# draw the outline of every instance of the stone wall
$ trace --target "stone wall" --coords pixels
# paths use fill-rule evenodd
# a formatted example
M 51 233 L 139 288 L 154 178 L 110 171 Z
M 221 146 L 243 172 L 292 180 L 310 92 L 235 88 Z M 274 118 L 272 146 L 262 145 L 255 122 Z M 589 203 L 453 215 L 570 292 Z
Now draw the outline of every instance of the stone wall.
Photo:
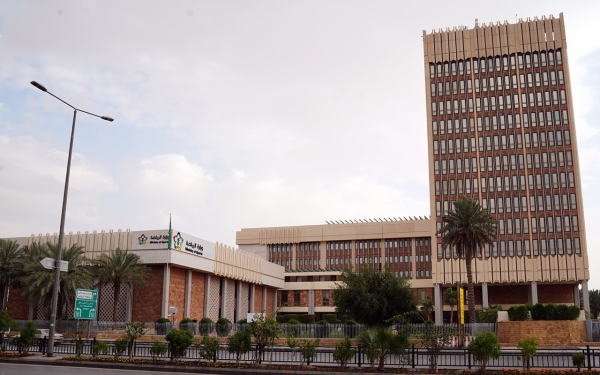
M 584 321 L 516 321 L 514 322 L 502 322 L 498 323 L 498 334 L 500 343 L 504 346 L 516 346 L 520 339 L 534 336 L 540 343 L 540 347 L 549 346 L 577 346 L 581 345 L 587 341 L 586 329 Z
M 21 294 L 21 289 L 13 286 L 9 290 L 9 298 L 7 308 L 10 315 L 12 319 L 19 320 L 28 320 L 29 302 L 27 298 Z

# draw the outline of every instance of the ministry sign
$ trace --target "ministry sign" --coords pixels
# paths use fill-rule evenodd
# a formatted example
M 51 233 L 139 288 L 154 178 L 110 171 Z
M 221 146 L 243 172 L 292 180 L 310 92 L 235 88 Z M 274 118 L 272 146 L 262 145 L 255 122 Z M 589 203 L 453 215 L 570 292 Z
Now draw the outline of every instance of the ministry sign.
M 171 244 L 170 249 L 213 260 L 215 259 L 215 244 L 179 231 L 172 229 Z M 158 250 L 169 249 L 169 230 L 156 230 L 154 231 L 137 231 L 132 233 L 132 250 Z
M 95 319 L 97 314 L 97 309 L 98 291 L 94 290 L 76 289 L 76 295 L 74 313 L 74 319 Z

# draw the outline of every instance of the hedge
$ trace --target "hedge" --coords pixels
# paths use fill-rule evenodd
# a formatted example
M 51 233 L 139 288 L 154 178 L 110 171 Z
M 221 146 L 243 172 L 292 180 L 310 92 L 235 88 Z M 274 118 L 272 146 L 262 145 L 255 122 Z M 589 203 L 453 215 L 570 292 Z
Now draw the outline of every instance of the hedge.
M 315 315 L 313 314 L 302 314 L 300 315 L 299 315 L 298 319 L 301 323 L 310 324 L 314 323 L 315 321 Z
M 557 304 L 541 304 L 537 303 L 539 304 L 534 305 L 531 311 L 532 319 L 535 320 L 577 320 L 580 314 L 580 310 L 579 307 L 573 305 Z

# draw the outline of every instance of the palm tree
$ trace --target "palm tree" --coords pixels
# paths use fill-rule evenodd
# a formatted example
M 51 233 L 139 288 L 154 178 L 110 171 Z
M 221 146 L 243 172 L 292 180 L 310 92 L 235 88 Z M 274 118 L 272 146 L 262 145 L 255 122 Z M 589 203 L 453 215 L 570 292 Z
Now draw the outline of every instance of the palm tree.
M 45 244 L 33 243 L 25 247 L 22 260 L 20 281 L 23 287 L 23 295 L 27 296 L 31 304 L 36 305 L 40 303 L 51 304 L 54 285 L 54 270 L 47 270 L 40 264 L 40 260 L 47 257 L 55 258 L 57 253 L 57 246 L 49 242 Z M 74 303 L 76 288 L 90 288 L 93 282 L 92 273 L 85 263 L 90 261 L 84 255 L 84 247 L 75 244 L 68 248 L 64 248 L 61 254 L 61 259 L 68 262 L 68 272 L 60 272 L 58 300 L 57 330 L 62 332 L 62 321 L 64 309 L 66 302 Z
M 389 355 L 400 355 L 409 347 L 409 341 L 407 336 L 403 334 L 394 334 L 391 328 L 387 327 L 380 326 L 360 331 L 357 337 L 358 344 L 363 348 L 364 352 L 368 359 L 372 369 L 376 360 L 378 363 L 378 371 L 384 371 L 385 358 Z
M 459 257 L 465 259 L 466 265 L 468 288 L 468 297 L 469 317 L 470 323 L 475 323 L 475 306 L 474 291 L 472 269 L 472 260 L 477 254 L 477 249 L 483 249 L 484 245 L 489 244 L 492 246 L 497 232 L 497 222 L 490 215 L 488 211 L 482 208 L 476 200 L 469 199 L 464 196 L 453 203 L 454 209 L 449 211 L 442 219 L 442 225 L 440 229 L 437 233 L 442 235 L 442 248 L 445 249 L 449 246 L 454 247 Z
M 446 304 L 450 305 L 451 310 L 450 319 L 450 324 L 454 323 L 453 322 L 453 309 L 456 304 L 457 306 L 458 300 L 456 291 L 452 288 L 448 287 L 444 292 L 445 302 Z
M 148 280 L 150 268 L 143 265 L 138 255 L 117 248 L 109 254 L 103 254 L 93 262 L 96 267 L 95 271 L 95 275 L 101 283 L 112 284 L 114 288 L 113 313 L 113 321 L 116 321 L 119 313 L 119 300 L 121 289 L 121 285 L 132 283 L 139 286 L 145 286 L 145 281 Z
M 2 295 L 1 310 L 7 309 L 9 294 L 9 288 L 15 281 L 15 266 L 21 254 L 19 247 L 16 241 L 0 239 L 0 292 Z

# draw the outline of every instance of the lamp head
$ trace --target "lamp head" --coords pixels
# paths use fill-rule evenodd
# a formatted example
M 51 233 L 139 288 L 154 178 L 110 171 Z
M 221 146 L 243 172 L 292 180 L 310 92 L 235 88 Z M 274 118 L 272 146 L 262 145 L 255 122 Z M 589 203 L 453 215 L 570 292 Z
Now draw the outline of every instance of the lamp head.
M 115 120 L 114 119 L 110 117 L 106 116 L 101 116 L 100 118 L 107 121 L 111 122 Z
M 44 86 L 39 83 L 35 81 L 31 81 L 30 83 L 35 87 L 44 92 L 47 92 L 47 90 Z

